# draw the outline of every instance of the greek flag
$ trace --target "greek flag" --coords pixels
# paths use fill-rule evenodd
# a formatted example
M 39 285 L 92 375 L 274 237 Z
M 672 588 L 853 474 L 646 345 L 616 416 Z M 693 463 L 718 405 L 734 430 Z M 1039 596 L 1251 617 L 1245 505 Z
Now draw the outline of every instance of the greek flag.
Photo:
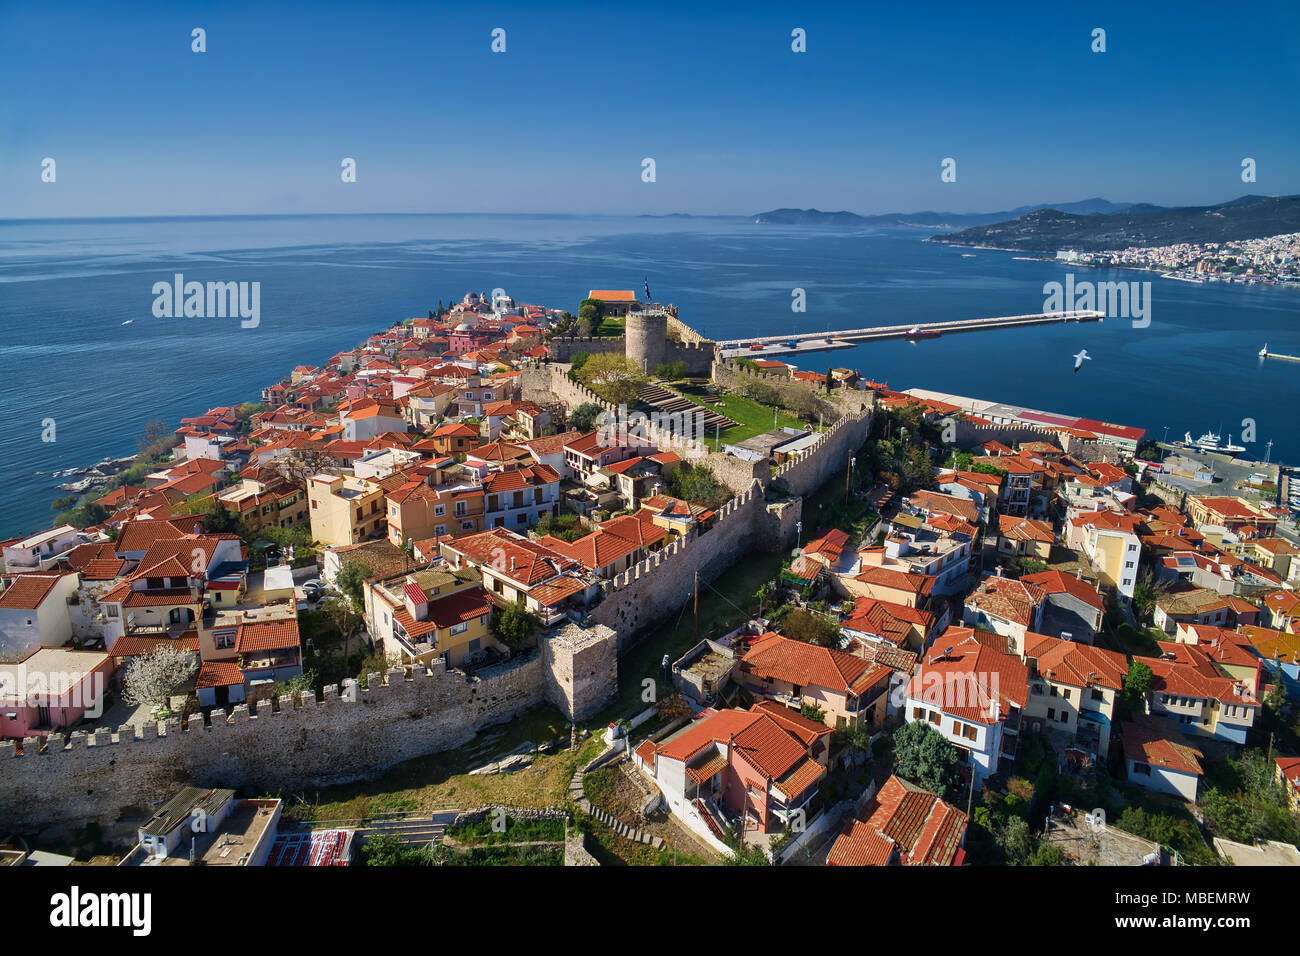
M 652 299 L 648 284 L 648 277 L 645 277 L 644 285 L 646 300 L 648 302 L 652 301 Z

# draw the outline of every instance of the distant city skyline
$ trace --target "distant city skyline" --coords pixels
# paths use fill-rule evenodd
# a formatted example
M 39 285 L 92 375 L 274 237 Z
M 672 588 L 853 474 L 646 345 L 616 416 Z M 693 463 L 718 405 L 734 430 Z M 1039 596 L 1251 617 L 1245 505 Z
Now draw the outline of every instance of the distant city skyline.
M 668 3 L 619 11 L 581 2 L 545 9 L 513 2 L 477 9 L 374 5 L 197 4 L 182 9 L 147 1 L 115 10 L 78 2 L 49 9 L 15 4 L 0 6 L 0 54 L 7 95 L 0 103 L 0 219 L 330 213 L 568 213 L 580 215 L 747 215 L 784 206 L 871 214 L 923 211 L 978 213 L 1091 198 L 1165 205 L 1209 205 L 1244 195 L 1300 194 L 1300 125 L 1291 120 L 1300 90 L 1300 8 L 1289 2 L 1252 7 L 1250 17 L 1225 17 L 1220 6 L 1189 3 L 1163 14 L 1119 4 L 989 13 L 977 5 L 843 10 L 749 4 L 717 7 Z M 941 182 L 941 161 L 956 159 L 956 182 Z M 193 28 L 205 30 L 206 52 L 191 52 Z M 356 161 L 356 183 L 339 177 L 345 157 Z M 1106 52 L 1091 52 L 1095 28 L 1106 30 Z M 1256 161 L 1256 182 L 1240 179 L 1245 158 Z M 790 49 L 795 28 L 806 33 L 806 53 Z M 42 162 L 55 160 L 56 181 L 42 182 Z M 655 183 L 641 180 L 645 158 L 655 160 Z M 505 53 L 491 52 L 496 28 L 504 30 Z

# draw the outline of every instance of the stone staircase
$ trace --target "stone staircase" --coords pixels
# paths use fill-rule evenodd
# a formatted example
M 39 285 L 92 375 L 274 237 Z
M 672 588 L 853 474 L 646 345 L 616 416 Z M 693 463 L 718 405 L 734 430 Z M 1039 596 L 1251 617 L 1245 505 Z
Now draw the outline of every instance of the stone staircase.
M 383 835 L 393 836 L 404 845 L 428 846 L 443 839 L 448 823 L 427 818 L 422 819 L 374 821 L 366 826 L 357 828 L 357 835 L 364 841 L 374 836 Z
M 663 386 L 651 384 L 642 387 L 638 394 L 638 400 L 657 412 L 671 414 L 680 413 L 687 417 L 687 420 L 693 422 L 698 414 L 705 431 L 704 435 L 693 437 L 702 438 L 720 428 L 724 430 L 735 427 L 738 423 L 723 414 L 700 405 Z
M 569 795 L 579 809 L 608 827 L 623 838 L 649 846 L 657 850 L 663 849 L 668 845 L 661 837 L 655 836 L 640 829 L 626 824 L 601 808 L 594 806 L 585 797 L 582 784 L 583 768 L 578 768 L 570 780 Z

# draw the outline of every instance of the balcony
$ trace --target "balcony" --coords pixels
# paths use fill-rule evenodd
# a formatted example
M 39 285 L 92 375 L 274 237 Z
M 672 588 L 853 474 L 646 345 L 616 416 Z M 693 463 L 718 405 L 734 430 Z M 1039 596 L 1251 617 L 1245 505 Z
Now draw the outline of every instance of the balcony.
M 161 622 L 138 624 L 130 621 L 126 626 L 124 633 L 131 636 L 146 637 L 165 637 L 173 639 L 178 638 L 189 632 L 193 632 L 196 628 L 196 622 L 169 623 L 165 624 Z

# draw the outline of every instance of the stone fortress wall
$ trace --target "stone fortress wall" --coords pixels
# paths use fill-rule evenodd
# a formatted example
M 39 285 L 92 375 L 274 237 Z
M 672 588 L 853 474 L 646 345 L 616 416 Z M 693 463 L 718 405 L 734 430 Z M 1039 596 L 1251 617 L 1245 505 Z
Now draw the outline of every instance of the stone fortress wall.
M 381 681 L 373 674 L 367 687 L 342 696 L 332 684 L 318 701 L 312 691 L 302 693 L 298 707 L 287 694 L 275 712 L 269 700 L 258 701 L 254 712 L 241 703 L 230 710 L 215 709 L 206 727 L 201 715 L 144 725 L 141 737 L 128 725 L 118 735 L 105 728 L 91 733 L 51 734 L 43 750 L 38 739 L 28 738 L 19 752 L 13 741 L 0 742 L 0 820 L 21 833 L 56 824 L 111 824 L 122 816 L 146 815 L 183 785 L 242 788 L 247 792 L 289 791 L 372 777 L 405 760 L 464 745 L 482 728 L 508 720 L 544 699 L 543 655 L 535 651 L 467 678 L 463 672 L 416 668 L 412 678 L 396 667 Z

